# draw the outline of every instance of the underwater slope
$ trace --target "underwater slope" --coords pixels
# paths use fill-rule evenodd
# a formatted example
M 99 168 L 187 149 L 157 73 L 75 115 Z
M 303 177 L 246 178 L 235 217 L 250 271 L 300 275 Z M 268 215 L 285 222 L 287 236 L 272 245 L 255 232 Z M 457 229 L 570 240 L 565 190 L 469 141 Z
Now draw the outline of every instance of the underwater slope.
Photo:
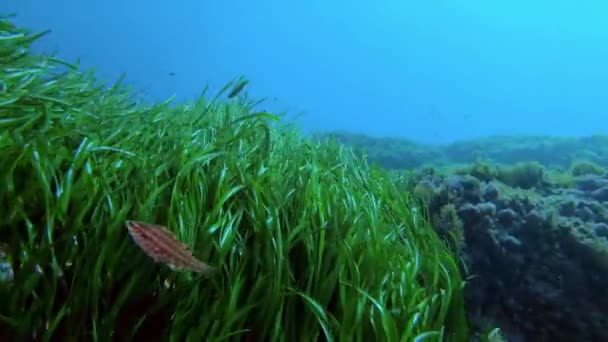
M 415 212 L 409 195 L 397 188 L 385 171 L 369 167 L 347 149 L 329 142 L 313 142 L 302 137 L 295 129 L 276 123 L 278 117 L 254 111 L 246 98 L 203 95 L 191 103 L 172 107 L 165 103 L 149 107 L 135 105 L 130 91 L 119 83 L 106 87 L 93 76 L 55 58 L 31 54 L 28 46 L 39 37 L 13 25 L 8 17 L 0 21 L 0 219 L 2 278 L 0 285 L 0 339 L 84 339 L 215 340 L 234 338 L 249 340 L 380 340 L 393 341 L 430 340 L 463 341 L 469 338 L 463 305 L 462 278 L 450 253 L 427 222 Z M 147 257 L 131 239 L 125 225 L 129 219 L 163 225 L 197 257 L 217 270 L 206 276 L 188 272 L 177 272 Z
M 608 341 L 608 299 L 603 295 L 608 282 L 608 176 L 605 171 L 600 174 L 590 173 L 590 169 L 580 167 L 573 169 L 574 175 L 551 173 L 534 163 L 500 168 L 498 172 L 490 172 L 493 168 L 479 164 L 450 171 L 428 169 L 419 173 L 413 191 L 422 199 L 428 202 L 433 223 L 440 234 L 450 233 L 458 237 L 458 245 L 470 277 L 466 289 L 466 301 L 472 323 L 475 327 L 489 324 L 500 327 L 507 337 L 519 337 L 526 341 Z
M 354 148 L 358 151 L 366 153 L 369 160 L 390 169 L 416 168 L 426 165 L 447 165 L 459 163 L 471 163 L 479 160 L 505 164 L 513 164 L 519 162 L 530 162 L 535 161 L 547 166 L 567 168 L 573 163 L 579 160 L 584 160 L 603 165 L 608 167 L 608 136 L 599 135 L 579 138 L 568 137 L 534 136 L 519 135 L 511 136 L 492 136 L 471 140 L 460 141 L 444 145 L 436 146 L 421 144 L 407 139 L 397 138 L 380 138 L 340 131 L 317 134 L 318 137 L 333 137 L 345 144 Z

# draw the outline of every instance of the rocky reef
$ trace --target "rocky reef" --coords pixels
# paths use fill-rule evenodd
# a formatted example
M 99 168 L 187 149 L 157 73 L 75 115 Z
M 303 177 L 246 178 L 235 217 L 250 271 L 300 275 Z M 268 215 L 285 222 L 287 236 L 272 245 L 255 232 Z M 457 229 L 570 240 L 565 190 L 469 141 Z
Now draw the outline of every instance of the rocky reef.
M 600 166 L 589 162 L 577 162 L 568 170 L 549 170 L 536 162 L 522 162 L 508 167 L 478 162 L 469 166 L 443 169 L 429 168 L 418 170 L 412 180 L 411 186 L 415 195 L 428 204 L 429 213 L 438 232 L 449 240 L 461 257 L 462 265 L 469 277 L 466 293 L 467 308 L 470 321 L 479 331 L 490 325 L 499 326 L 509 341 L 608 341 L 608 297 L 604 296 L 608 278 L 608 176 Z
M 404 191 L 410 192 L 423 204 L 434 227 L 460 259 L 462 269 L 468 277 L 465 293 L 468 317 L 474 329 L 481 332 L 498 326 L 507 341 L 608 341 L 608 299 L 605 295 L 608 277 L 608 137 L 599 135 L 579 138 L 536 136 L 499 136 L 459 142 L 441 146 L 430 146 L 399 138 L 379 138 L 345 132 L 334 132 L 329 135 L 365 155 L 369 162 L 392 170 L 405 181 Z
M 520 135 L 514 136 L 489 136 L 484 138 L 458 141 L 443 145 L 429 145 L 401 138 L 389 137 L 374 137 L 342 131 L 318 134 L 320 136 L 330 136 L 358 151 L 365 153 L 370 161 L 391 169 L 419 168 L 429 165 L 450 165 L 464 163 L 473 163 L 480 160 L 512 165 L 521 162 L 537 162 L 550 167 L 560 167 L 565 168 L 577 161 L 582 160 L 591 162 L 601 165 L 608 165 L 608 136 L 599 135 L 584 137 L 565 137 Z

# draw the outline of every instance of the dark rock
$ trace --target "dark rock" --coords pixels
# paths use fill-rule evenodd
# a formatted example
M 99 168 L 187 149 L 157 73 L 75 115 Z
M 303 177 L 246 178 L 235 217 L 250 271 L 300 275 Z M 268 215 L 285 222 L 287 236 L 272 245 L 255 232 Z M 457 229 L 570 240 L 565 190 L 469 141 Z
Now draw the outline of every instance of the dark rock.
M 513 223 L 517 217 L 517 213 L 512 209 L 508 208 L 509 209 L 503 209 L 499 211 L 498 210 L 497 216 L 498 220 L 503 226 L 508 227 L 512 226 Z
M 573 198 L 582 198 L 585 196 L 586 192 L 582 190 L 578 189 L 561 189 L 563 195 L 569 196 Z
M 594 191 L 600 188 L 608 186 L 608 179 L 603 178 L 597 175 L 588 174 L 581 176 L 575 178 L 576 186 L 579 189 L 583 191 L 588 192 Z
M 592 225 L 592 229 L 594 232 L 596 236 L 601 237 L 608 239 L 608 224 L 604 223 L 596 223 Z
M 476 205 L 481 215 L 492 216 L 494 216 L 496 212 L 496 207 L 493 203 L 489 202 L 484 202 Z
M 465 204 L 461 206 L 458 210 L 458 214 L 465 224 L 470 224 L 478 222 L 481 216 L 481 214 L 479 208 L 474 205 L 470 203 L 465 203 Z
M 603 222 L 608 224 L 608 206 L 605 205 L 596 201 L 597 202 L 592 202 L 589 207 L 593 211 L 595 216 L 594 221 L 599 222 Z
M 465 290 L 468 307 L 479 308 L 479 316 L 492 319 L 510 341 L 516 336 L 521 336 L 522 341 L 558 340 L 571 341 L 608 341 L 608 317 L 605 313 L 608 306 L 608 297 L 603 296 L 608 277 L 608 266 L 596 249 L 604 243 L 608 245 L 608 176 L 586 175 L 577 176 L 573 185 L 570 176 L 564 182 L 551 182 L 549 186 L 544 183 L 544 174 L 535 172 L 536 182 L 523 179 L 529 175 L 525 168 L 501 173 L 502 184 L 489 179 L 481 182 L 470 175 L 462 174 L 435 178 L 441 193 L 441 204 L 453 204 L 462 223 L 466 242 L 462 250 L 463 260 L 472 274 L 478 275 Z M 508 190 L 509 185 L 533 189 L 529 191 Z
M 599 201 L 603 202 L 608 201 L 608 185 L 600 188 L 591 192 L 591 197 Z
M 497 209 L 505 209 L 510 208 L 510 201 L 508 198 L 504 198 L 500 197 L 496 200 L 492 202 L 496 205 Z
M 576 216 L 580 218 L 581 220 L 586 221 L 593 221 L 595 216 L 594 212 L 588 207 L 583 207 L 576 210 Z
M 546 215 L 545 215 L 541 212 L 538 210 L 534 209 L 529 212 L 525 217 L 526 224 L 528 227 L 532 227 L 537 228 L 543 226 L 546 220 Z
M 523 214 L 527 212 L 524 207 L 523 203 L 522 202 L 515 199 L 511 199 L 507 205 L 507 207 L 508 207 L 515 211 L 516 213 Z
M 509 251 L 514 252 L 521 250 L 521 249 L 523 245 L 522 241 L 521 241 L 513 236 L 508 234 L 504 234 L 500 236 L 500 242 L 503 247 Z
M 559 211 L 560 215 L 569 217 L 574 216 L 575 216 L 577 208 L 577 203 L 573 200 L 566 200 L 560 203 L 559 204 Z
M 488 183 L 484 186 L 483 193 L 483 198 L 487 201 L 495 201 L 499 196 L 499 191 L 497 186 L 493 183 Z
M 445 181 L 445 187 L 451 197 L 455 197 L 460 198 L 463 196 L 464 190 L 462 183 L 460 181 L 461 177 L 457 176 L 449 176 Z
M 482 216 L 481 220 L 480 221 L 481 226 L 487 229 L 494 229 L 494 221 L 492 217 L 490 216 Z
M 463 188 L 463 198 L 467 201 L 475 203 L 479 202 L 481 197 L 480 183 L 479 180 L 474 177 L 469 175 L 461 176 L 460 182 Z

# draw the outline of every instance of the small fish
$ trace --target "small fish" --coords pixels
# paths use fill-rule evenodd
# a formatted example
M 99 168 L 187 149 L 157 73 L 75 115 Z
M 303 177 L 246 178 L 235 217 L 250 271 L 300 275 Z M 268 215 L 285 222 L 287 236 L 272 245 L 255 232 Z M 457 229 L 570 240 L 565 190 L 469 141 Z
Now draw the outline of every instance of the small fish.
M 134 240 L 143 251 L 156 262 L 160 262 L 168 265 L 171 269 L 179 271 L 189 271 L 201 273 L 208 273 L 214 271 L 215 268 L 195 258 L 189 248 L 184 244 L 176 239 L 174 235 L 168 230 L 162 226 L 127 220 L 126 226 L 130 234 Z

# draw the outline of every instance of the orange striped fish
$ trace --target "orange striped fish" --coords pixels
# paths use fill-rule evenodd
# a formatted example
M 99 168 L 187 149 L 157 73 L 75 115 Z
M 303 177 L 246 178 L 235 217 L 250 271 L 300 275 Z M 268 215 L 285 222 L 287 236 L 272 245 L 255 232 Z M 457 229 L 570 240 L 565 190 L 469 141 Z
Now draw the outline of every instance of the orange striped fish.
M 139 247 L 150 257 L 156 262 L 160 262 L 168 265 L 171 269 L 179 271 L 189 271 L 201 273 L 208 273 L 214 270 L 215 268 L 195 258 L 189 248 L 184 244 L 176 239 L 174 235 L 165 227 L 151 224 L 128 220 L 126 226 L 130 234 Z

